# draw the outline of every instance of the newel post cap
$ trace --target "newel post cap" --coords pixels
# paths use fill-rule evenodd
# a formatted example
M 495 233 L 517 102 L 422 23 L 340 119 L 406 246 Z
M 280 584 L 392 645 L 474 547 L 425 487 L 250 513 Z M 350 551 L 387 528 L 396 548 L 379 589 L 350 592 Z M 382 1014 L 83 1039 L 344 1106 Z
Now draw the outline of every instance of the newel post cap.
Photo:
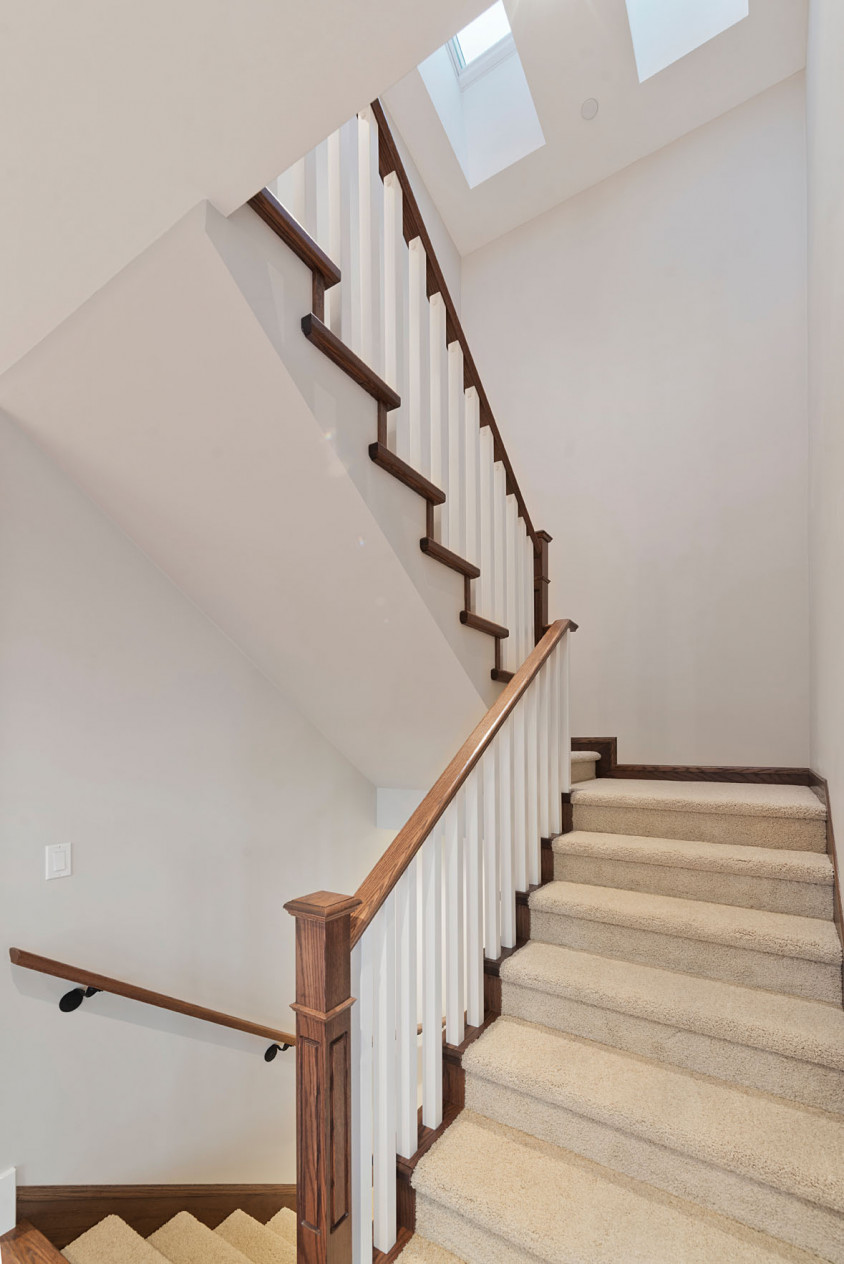
M 294 917 L 313 921 L 326 922 L 350 915 L 361 905 L 361 901 L 355 897 L 326 891 L 319 891 L 290 901 L 284 905 L 284 909 Z

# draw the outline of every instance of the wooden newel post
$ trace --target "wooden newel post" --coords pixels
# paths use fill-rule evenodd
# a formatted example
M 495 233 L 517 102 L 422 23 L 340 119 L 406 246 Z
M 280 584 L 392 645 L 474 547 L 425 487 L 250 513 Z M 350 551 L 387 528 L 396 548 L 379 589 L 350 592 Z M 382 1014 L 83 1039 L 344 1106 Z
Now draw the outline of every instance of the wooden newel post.
M 350 1264 L 352 1256 L 351 1215 L 351 1084 L 350 1039 L 351 917 L 360 902 L 354 898 L 323 891 L 286 903 L 285 908 L 296 920 L 296 1029 L 297 1257 L 300 1264 Z
M 536 535 L 540 546 L 534 551 L 534 605 L 535 627 L 535 643 L 538 644 L 545 632 L 549 622 L 548 611 L 548 589 L 550 581 L 548 558 L 548 544 L 552 541 L 552 537 L 545 531 L 538 531 Z

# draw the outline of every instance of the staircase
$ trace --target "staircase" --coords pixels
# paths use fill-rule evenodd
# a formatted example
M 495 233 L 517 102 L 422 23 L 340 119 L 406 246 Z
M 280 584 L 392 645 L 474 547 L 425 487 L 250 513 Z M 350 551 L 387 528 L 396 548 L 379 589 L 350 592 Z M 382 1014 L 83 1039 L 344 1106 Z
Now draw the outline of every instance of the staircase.
M 531 941 L 501 964 L 502 1014 L 463 1055 L 466 1108 L 415 1167 L 416 1236 L 402 1255 L 407 1264 L 424 1261 L 507 1262 L 696 1264 L 705 1262 L 844 1261 L 844 1013 L 841 1008 L 841 945 L 833 917 L 833 869 L 826 851 L 826 809 L 806 786 L 597 779 L 577 782 L 571 794 L 573 830 L 554 839 L 554 879 L 530 894 Z
M 175 1264 L 296 1264 L 296 1214 L 284 1207 L 264 1225 L 241 1210 L 235 1211 L 213 1230 L 184 1210 L 145 1239 L 115 1214 L 108 1216 L 67 1246 L 63 1253 L 70 1264 Z

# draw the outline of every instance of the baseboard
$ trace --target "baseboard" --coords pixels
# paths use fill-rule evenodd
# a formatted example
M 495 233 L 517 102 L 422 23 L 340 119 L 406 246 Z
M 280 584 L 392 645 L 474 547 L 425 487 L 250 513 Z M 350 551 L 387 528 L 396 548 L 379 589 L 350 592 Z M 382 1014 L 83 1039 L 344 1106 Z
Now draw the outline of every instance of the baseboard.
M 233 1211 L 240 1208 L 264 1223 L 283 1207 L 296 1208 L 296 1185 L 259 1185 L 215 1184 L 171 1185 L 147 1185 L 19 1186 L 17 1192 L 17 1220 L 27 1220 L 59 1250 L 109 1214 L 116 1214 L 145 1238 L 180 1211 L 186 1210 L 213 1229 Z
M 594 738 L 572 738 L 572 750 L 596 750 L 601 755 L 595 770 L 598 777 L 613 777 L 623 779 L 664 780 L 698 780 L 743 783 L 810 785 L 813 774 L 809 768 L 796 767 L 672 765 L 617 763 L 617 737 Z

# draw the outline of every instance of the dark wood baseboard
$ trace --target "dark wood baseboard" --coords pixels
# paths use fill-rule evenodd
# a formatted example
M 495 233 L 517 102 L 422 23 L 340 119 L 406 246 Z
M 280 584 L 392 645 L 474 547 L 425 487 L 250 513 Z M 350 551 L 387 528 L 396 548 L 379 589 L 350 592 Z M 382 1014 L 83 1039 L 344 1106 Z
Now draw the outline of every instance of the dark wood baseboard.
M 148 1236 L 181 1210 L 186 1210 L 213 1229 L 234 1210 L 241 1209 L 264 1223 L 285 1206 L 296 1210 L 296 1186 L 291 1184 L 277 1185 L 202 1184 L 196 1185 L 96 1185 L 20 1186 L 17 1191 L 17 1212 L 19 1220 L 26 1220 L 59 1250 L 109 1214 L 116 1214 L 143 1236 Z
M 742 783 L 810 785 L 810 778 L 814 775 L 809 768 L 796 767 L 673 765 L 617 763 L 617 737 L 587 737 L 572 739 L 572 750 L 596 750 L 601 755 L 596 768 L 596 776 L 626 779 L 663 780 L 697 780 Z

